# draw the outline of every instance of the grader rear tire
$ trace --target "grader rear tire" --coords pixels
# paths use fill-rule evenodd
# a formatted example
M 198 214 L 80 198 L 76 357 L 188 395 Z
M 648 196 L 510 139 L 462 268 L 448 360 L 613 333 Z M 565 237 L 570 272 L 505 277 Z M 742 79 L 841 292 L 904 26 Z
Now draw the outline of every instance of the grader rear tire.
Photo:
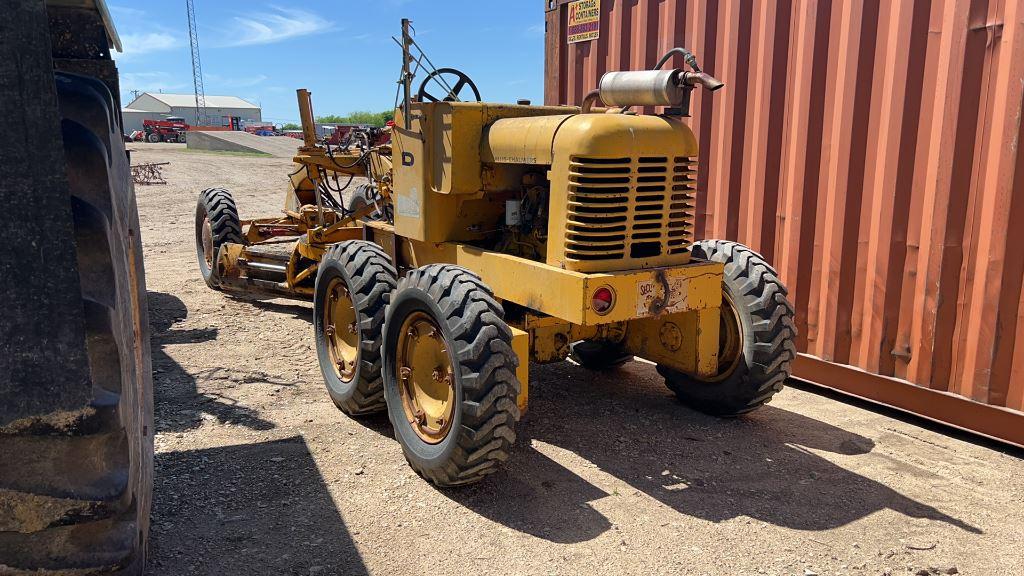
M 723 313 L 720 358 L 721 373 L 715 378 L 703 379 L 677 372 L 665 366 L 659 366 L 658 370 L 666 379 L 666 384 L 683 403 L 697 410 L 716 416 L 737 416 L 759 408 L 780 391 L 791 372 L 791 362 L 796 358 L 794 310 L 787 298 L 787 291 L 774 269 L 756 252 L 738 243 L 720 240 L 705 240 L 694 244 L 691 251 L 695 257 L 725 264 Z
M 217 255 L 221 246 L 227 243 L 244 244 L 244 239 L 236 205 L 230 192 L 223 188 L 212 188 L 203 191 L 200 195 L 197 204 L 195 220 L 195 236 L 198 262 L 203 279 L 210 288 L 219 289 L 220 282 L 217 266 Z
M 511 346 L 512 332 L 503 319 L 503 309 L 480 278 L 466 269 L 449 265 L 431 265 L 411 271 L 400 280 L 386 310 L 383 340 L 383 373 L 388 411 L 397 438 L 412 469 L 440 488 L 473 483 L 496 471 L 500 463 L 508 459 L 515 440 L 515 427 L 520 415 L 516 402 L 520 387 L 515 371 L 519 361 Z
M 57 73 L 54 99 L 53 64 L 32 61 L 33 41 L 0 26 L 0 35 L 12 34 L 11 42 L 0 42 L 0 86 L 19 86 L 10 92 L 0 88 L 0 129 L 33 158 L 27 162 L 19 150 L 0 147 L 11 163 L 0 170 L 0 204 L 12 206 L 26 202 L 25 191 L 33 191 L 31 212 L 11 215 L 39 228 L 35 231 L 4 219 L 4 227 L 15 241 L 10 260 L 0 261 L 0 303 L 6 318 L 0 325 L 0 528 L 0 573 L 141 574 L 145 563 L 152 486 L 153 454 L 152 387 L 146 295 L 137 208 L 114 97 L 104 83 L 92 77 Z M 3 45 L 27 47 L 28 59 L 8 58 Z M 10 171 L 23 164 L 32 174 Z M 48 88 L 39 81 L 44 73 L 50 75 Z M 16 5 L 13 12 L 16 19 L 26 14 Z M 49 35 L 39 34 L 44 41 L 49 55 Z
M 375 244 L 363 241 L 347 241 L 332 246 L 321 261 L 314 290 L 314 328 L 318 360 L 331 399 L 340 410 L 353 417 L 381 411 L 386 407 L 381 372 L 381 335 L 387 298 L 395 288 L 397 274 L 385 252 Z

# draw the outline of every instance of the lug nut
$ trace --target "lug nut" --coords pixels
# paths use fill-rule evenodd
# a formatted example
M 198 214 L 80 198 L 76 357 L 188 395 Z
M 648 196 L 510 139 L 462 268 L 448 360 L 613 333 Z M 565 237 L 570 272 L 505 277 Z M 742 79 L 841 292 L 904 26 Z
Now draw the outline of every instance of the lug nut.
M 358 329 L 357 330 L 357 325 L 354 321 L 348 326 L 348 330 L 350 334 L 356 334 Z
M 412 374 L 412 370 L 409 366 L 404 366 L 399 369 L 399 373 L 400 377 L 404 380 L 409 378 Z
M 335 325 L 329 325 L 325 327 L 325 332 L 326 336 L 331 337 L 335 336 L 336 330 L 334 326 Z

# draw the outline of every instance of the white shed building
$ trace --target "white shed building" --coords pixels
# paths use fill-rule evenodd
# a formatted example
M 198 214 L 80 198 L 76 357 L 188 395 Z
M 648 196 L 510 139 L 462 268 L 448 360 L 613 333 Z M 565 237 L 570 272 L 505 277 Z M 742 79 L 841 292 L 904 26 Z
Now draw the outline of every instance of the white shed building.
M 153 119 L 157 120 L 169 117 L 182 117 L 191 125 L 199 125 L 194 94 L 175 94 L 146 92 L 141 94 L 122 110 L 125 133 L 129 134 L 134 130 L 141 130 L 143 119 Z M 206 125 L 219 126 L 230 126 L 230 118 L 235 117 L 247 122 L 258 122 L 262 120 L 260 107 L 240 98 L 232 96 L 205 96 Z

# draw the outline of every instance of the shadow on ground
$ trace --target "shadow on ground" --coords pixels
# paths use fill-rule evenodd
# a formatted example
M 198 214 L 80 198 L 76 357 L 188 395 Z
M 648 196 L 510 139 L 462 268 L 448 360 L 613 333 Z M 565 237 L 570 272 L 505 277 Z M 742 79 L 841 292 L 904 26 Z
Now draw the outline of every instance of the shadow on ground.
M 666 391 L 649 384 L 656 378 L 653 367 L 638 362 L 611 373 L 597 374 L 568 363 L 532 367 L 530 411 L 519 427 L 517 448 L 507 466 L 486 482 L 463 490 L 444 491 L 449 498 L 505 526 L 556 542 L 577 542 L 595 538 L 611 526 L 589 503 L 610 495 L 558 464 L 539 450 L 544 444 L 569 451 L 585 459 L 599 471 L 623 481 L 632 489 L 643 493 L 685 515 L 715 522 L 745 516 L 777 526 L 812 531 L 833 529 L 887 508 L 911 517 L 937 520 L 977 534 L 981 530 L 925 504 L 906 497 L 884 485 L 833 463 L 818 453 L 846 456 L 867 455 L 874 447 L 873 440 L 800 414 L 769 406 L 739 419 L 715 419 L 684 408 Z M 929 476 L 928 472 L 908 466 L 900 474 Z
M 174 295 L 158 292 L 148 292 L 151 330 L 151 346 L 154 374 L 155 414 L 158 432 L 181 432 L 199 427 L 205 417 L 255 430 L 270 430 L 276 425 L 260 417 L 256 410 L 241 405 L 228 394 L 199 392 L 198 380 L 223 380 L 233 387 L 254 383 L 269 383 L 281 386 L 290 386 L 291 382 L 278 381 L 265 374 L 239 371 L 221 367 L 189 373 L 165 351 L 170 346 L 181 344 L 197 344 L 215 341 L 218 329 L 186 329 L 176 325 L 186 318 L 188 312 L 184 303 Z
M 294 437 L 271 442 L 157 454 L 156 459 L 155 482 L 149 574 L 156 576 L 200 575 L 299 574 L 367 574 L 366 568 L 303 439 Z
M 887 508 L 910 517 L 939 521 L 978 534 L 981 530 L 822 457 L 854 457 L 869 454 L 875 447 L 871 439 L 794 412 L 768 406 L 741 418 L 721 420 L 684 408 L 662 385 L 652 366 L 637 362 L 607 373 L 590 372 L 568 362 L 531 366 L 530 411 L 518 428 L 518 439 L 511 460 L 496 474 L 481 484 L 443 492 L 447 497 L 485 517 L 513 529 L 557 543 L 571 543 L 592 540 L 611 528 L 611 522 L 592 505 L 594 501 L 638 491 L 683 514 L 717 523 L 743 516 L 781 527 L 810 531 L 832 530 Z M 587 461 L 586 466 L 625 482 L 624 493 L 608 493 L 543 453 L 562 449 Z M 311 320 L 308 307 L 255 300 L 251 305 Z M 360 419 L 365 426 L 383 435 L 394 436 L 386 415 Z M 898 473 L 930 479 L 930 472 L 904 464 Z M 154 335 L 154 362 L 157 366 L 157 339 Z

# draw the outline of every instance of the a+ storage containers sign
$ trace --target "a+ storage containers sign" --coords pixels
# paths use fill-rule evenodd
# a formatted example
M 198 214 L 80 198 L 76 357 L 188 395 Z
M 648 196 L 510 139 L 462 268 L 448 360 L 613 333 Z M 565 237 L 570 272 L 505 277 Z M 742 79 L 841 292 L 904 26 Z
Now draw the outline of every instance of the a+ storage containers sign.
M 599 39 L 600 33 L 600 0 L 579 0 L 570 4 L 568 10 L 568 23 L 567 27 L 568 43 L 575 43 Z

